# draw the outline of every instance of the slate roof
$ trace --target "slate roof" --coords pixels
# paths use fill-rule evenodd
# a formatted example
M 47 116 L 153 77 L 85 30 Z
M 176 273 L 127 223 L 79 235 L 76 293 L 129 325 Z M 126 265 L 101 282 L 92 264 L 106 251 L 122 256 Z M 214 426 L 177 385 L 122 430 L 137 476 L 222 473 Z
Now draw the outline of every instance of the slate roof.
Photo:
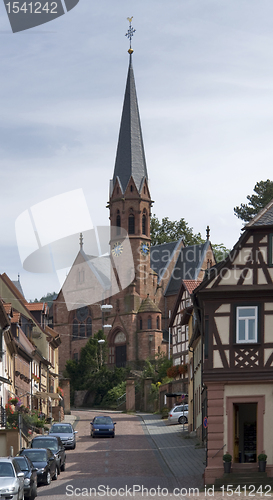
M 174 254 L 176 249 L 181 242 L 181 238 L 180 240 L 174 242 L 166 243 L 159 245 L 151 246 L 150 253 L 150 265 L 153 270 L 157 273 L 159 282 L 168 266 Z
M 24 297 L 24 295 L 22 287 L 20 282 L 19 279 L 16 281 L 12 281 L 13 285 L 15 285 L 18 290 L 23 297 Z
M 204 244 L 194 245 L 185 247 L 181 249 L 173 272 L 165 291 L 165 296 L 174 295 L 179 292 L 182 280 L 192 280 L 196 281 L 203 263 L 205 255 L 210 244 L 208 239 Z
M 273 225 L 273 200 L 272 200 L 244 227 L 246 228 L 256 226 L 262 226 Z
M 118 178 L 123 194 L 132 175 L 139 193 L 145 177 L 148 179 L 142 134 L 140 120 L 136 91 L 134 75 L 132 64 L 132 56 L 130 57 L 128 73 L 120 128 L 113 179 L 111 182 L 110 197 L 116 180 Z

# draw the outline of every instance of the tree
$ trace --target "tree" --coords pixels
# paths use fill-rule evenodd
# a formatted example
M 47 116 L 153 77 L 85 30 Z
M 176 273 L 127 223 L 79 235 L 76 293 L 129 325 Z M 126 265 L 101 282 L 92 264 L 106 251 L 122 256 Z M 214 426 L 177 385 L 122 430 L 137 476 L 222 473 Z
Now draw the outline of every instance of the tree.
M 255 194 L 251 195 L 247 195 L 247 199 L 249 200 L 249 204 L 242 204 L 234 208 L 234 212 L 237 217 L 243 221 L 248 222 L 263 208 L 272 200 L 273 196 L 273 182 L 268 179 L 265 181 L 261 181 L 256 183 L 254 189 Z
M 150 227 L 151 240 L 151 244 L 154 245 L 176 241 L 182 237 L 186 246 L 191 245 L 202 243 L 205 241 L 202 238 L 200 233 L 194 234 L 193 232 L 193 228 L 190 228 L 184 218 L 182 218 L 178 221 L 170 221 L 168 217 L 164 217 L 160 223 L 159 219 L 154 214 L 151 218 Z
M 154 214 L 151 218 L 150 228 L 151 240 L 151 245 L 154 245 L 176 241 L 182 237 L 185 245 L 187 246 L 191 245 L 202 244 L 206 242 L 202 237 L 200 233 L 195 234 L 192 227 L 191 229 L 183 217 L 178 221 L 170 221 L 168 217 L 163 218 L 161 222 L 159 220 Z M 216 262 L 224 260 L 230 251 L 221 243 L 219 244 L 212 244 L 212 246 Z

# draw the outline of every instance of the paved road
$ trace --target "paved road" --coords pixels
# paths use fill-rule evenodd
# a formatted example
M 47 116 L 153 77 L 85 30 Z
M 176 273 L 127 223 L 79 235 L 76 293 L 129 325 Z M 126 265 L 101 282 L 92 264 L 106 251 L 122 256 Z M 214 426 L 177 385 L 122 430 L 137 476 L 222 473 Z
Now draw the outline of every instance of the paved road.
M 86 496 L 90 498 L 96 496 L 109 498 L 115 496 L 120 496 L 142 498 L 147 496 L 157 498 L 165 496 L 176 488 L 184 488 L 184 494 L 188 488 L 203 487 L 202 475 L 204 468 L 204 450 L 195 447 L 197 441 L 183 437 L 182 425 L 173 425 L 169 426 L 157 416 L 151 415 L 130 415 L 119 413 L 112 414 L 117 423 L 115 439 L 108 438 L 92 439 L 90 435 L 90 421 L 97 412 L 87 411 L 73 411 L 72 419 L 76 418 L 75 426 L 78 431 L 76 450 L 67 450 L 67 462 L 66 471 L 61 473 L 57 480 L 52 482 L 50 486 L 43 486 L 38 489 L 38 497 L 44 500 L 50 499 L 54 496 L 58 500 Z M 115 493 L 120 489 L 119 495 Z

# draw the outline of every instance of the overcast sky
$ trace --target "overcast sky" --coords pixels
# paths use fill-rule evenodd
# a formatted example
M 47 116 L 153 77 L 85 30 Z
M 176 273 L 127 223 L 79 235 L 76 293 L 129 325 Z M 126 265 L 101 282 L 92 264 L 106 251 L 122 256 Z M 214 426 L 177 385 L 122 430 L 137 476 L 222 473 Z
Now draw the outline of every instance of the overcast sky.
M 79 0 L 79 4 L 68 13 L 49 23 L 17 34 L 12 33 L 4 5 L 0 2 L 1 101 L 0 105 L 1 223 L 0 272 L 6 272 L 11 279 L 16 279 L 19 272 L 26 299 L 33 299 L 60 288 L 54 275 L 41 276 L 23 270 L 16 243 L 15 222 L 21 213 L 40 202 L 74 189 L 83 189 L 93 224 L 109 224 L 107 207 L 109 182 L 112 177 L 128 66 L 127 16 L 133 16 L 132 26 L 137 30 L 132 40 L 133 62 L 151 192 L 154 203 L 153 211 L 160 219 L 166 215 L 173 220 L 184 218 L 193 229 L 205 238 L 207 224 L 211 229 L 211 241 L 232 248 L 239 236 L 242 223 L 233 213 L 233 207 L 244 202 L 258 180 L 273 179 L 273 0 L 117 0 L 99 0 Z

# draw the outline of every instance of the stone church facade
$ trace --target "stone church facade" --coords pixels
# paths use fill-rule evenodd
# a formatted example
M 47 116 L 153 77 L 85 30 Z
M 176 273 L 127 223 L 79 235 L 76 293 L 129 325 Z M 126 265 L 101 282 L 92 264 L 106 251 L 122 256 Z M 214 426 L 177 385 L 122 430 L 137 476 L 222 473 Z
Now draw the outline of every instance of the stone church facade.
M 158 353 L 168 353 L 169 335 L 168 328 L 170 313 L 174 307 L 182 279 L 201 279 L 207 267 L 214 262 L 213 253 L 208 238 L 205 244 L 185 247 L 182 239 L 176 242 L 151 247 L 150 224 L 152 201 L 150 192 L 132 62 L 132 51 L 129 51 L 130 59 L 113 178 L 110 182 L 110 190 L 108 206 L 110 214 L 110 249 L 107 263 L 102 260 L 97 267 L 90 251 L 81 239 L 80 250 L 70 271 L 67 280 L 53 305 L 54 327 L 60 335 L 62 343 L 59 365 L 62 372 L 68 359 L 79 359 L 81 349 L 94 334 L 106 324 L 111 325 L 103 330 L 107 338 L 109 366 L 125 366 L 129 364 L 132 368 L 142 368 L 145 359 L 154 357 Z M 125 276 L 126 262 L 126 241 L 121 239 L 123 234 L 128 235 L 127 240 L 130 244 L 132 274 L 128 286 L 123 287 L 121 281 Z M 67 307 L 67 282 L 73 287 L 68 291 L 73 295 L 73 289 L 82 290 L 82 298 L 77 307 L 71 308 Z M 89 300 L 86 279 L 89 274 L 89 290 L 102 290 L 101 299 L 94 301 Z M 101 304 L 113 306 L 110 311 L 102 313 Z M 104 271 L 110 262 L 112 278 Z M 114 293 L 110 293 L 113 285 L 115 281 Z

